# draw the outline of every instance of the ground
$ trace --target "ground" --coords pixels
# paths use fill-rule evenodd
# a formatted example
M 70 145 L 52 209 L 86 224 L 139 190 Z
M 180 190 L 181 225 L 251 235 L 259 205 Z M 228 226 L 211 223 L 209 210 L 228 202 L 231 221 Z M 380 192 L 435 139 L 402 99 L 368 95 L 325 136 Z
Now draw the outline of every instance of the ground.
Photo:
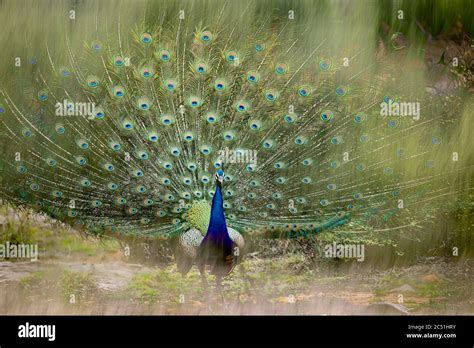
M 85 237 L 71 230 L 45 225 L 27 233 L 40 247 L 39 261 L 0 260 L 0 314 L 124 314 L 140 315 L 149 314 L 328 314 L 474 314 L 473 274 L 473 259 L 456 260 L 444 257 L 425 257 L 408 266 L 380 269 L 375 267 L 361 266 L 356 262 L 336 267 L 332 264 L 309 266 L 305 255 L 296 252 L 262 257 L 258 250 L 251 252 L 224 282 L 224 301 L 213 287 L 206 291 L 201 285 L 199 275 L 195 267 L 185 278 L 178 273 L 173 262 L 164 262 L 159 265 L 140 263 L 124 254 L 123 244 L 111 239 Z M 0 234 L 5 236 L 11 227 L 4 224 Z M 23 228 L 23 238 L 27 234 Z

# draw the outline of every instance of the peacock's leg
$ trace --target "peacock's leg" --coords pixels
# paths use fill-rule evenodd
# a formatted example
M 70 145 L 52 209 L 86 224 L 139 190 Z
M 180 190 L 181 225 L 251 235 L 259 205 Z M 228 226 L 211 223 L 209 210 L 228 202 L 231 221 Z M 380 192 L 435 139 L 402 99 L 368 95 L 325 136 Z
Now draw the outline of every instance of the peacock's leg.
M 225 309 L 226 307 L 227 309 L 227 302 L 224 295 L 222 285 L 222 276 L 220 275 L 216 275 L 216 288 L 220 295 Z
M 198 266 L 199 272 L 200 272 L 201 282 L 204 290 L 207 292 L 209 285 L 205 274 L 205 270 L 204 267 Z
M 199 265 L 198 263 L 198 267 L 200 274 L 201 278 L 201 282 L 204 290 L 203 295 L 203 299 L 205 299 L 207 303 L 207 309 L 211 314 L 215 313 L 211 306 L 212 300 L 212 288 L 209 287 L 209 284 L 206 277 L 205 270 L 205 266 L 203 265 Z

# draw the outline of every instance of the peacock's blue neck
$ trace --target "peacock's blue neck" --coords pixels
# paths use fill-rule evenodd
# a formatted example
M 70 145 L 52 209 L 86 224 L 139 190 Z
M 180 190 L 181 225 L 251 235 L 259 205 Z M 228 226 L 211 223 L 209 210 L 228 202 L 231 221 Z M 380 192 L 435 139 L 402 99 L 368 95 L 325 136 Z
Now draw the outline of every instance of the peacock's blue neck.
M 215 243 L 223 246 L 230 247 L 232 243 L 228 233 L 224 212 L 222 195 L 220 182 L 218 182 L 216 186 L 216 190 L 212 201 L 211 210 L 211 215 L 209 224 L 208 229 L 206 235 L 204 239 Z

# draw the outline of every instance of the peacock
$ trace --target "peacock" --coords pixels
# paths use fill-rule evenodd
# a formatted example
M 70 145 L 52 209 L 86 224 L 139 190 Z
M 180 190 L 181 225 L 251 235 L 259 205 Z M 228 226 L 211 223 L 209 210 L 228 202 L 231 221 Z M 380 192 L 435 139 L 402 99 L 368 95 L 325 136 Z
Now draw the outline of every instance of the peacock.
M 220 168 L 216 174 L 216 189 L 212 199 L 212 203 L 209 222 L 205 236 L 203 237 L 202 232 L 196 228 L 192 228 L 180 235 L 177 245 L 180 251 L 176 252 L 178 269 L 184 276 L 189 271 L 194 263 L 196 263 L 201 274 L 203 285 L 207 288 L 207 280 L 205 276 L 205 270 L 206 266 L 210 266 L 211 273 L 215 275 L 218 289 L 221 289 L 222 278 L 230 273 L 240 259 L 245 246 L 245 241 L 242 235 L 234 229 L 226 226 L 223 204 L 222 189 L 222 185 L 224 178 L 224 171 Z
M 204 278 L 207 268 L 220 284 L 242 257 L 247 237 L 303 238 L 325 234 L 345 238 L 368 235 L 391 244 L 404 232 L 419 229 L 455 195 L 465 194 L 471 187 L 466 180 L 472 167 L 469 130 L 471 97 L 462 86 L 450 91 L 426 89 L 430 79 L 422 62 L 407 43 L 399 45 L 401 34 L 395 30 L 381 38 L 376 25 L 362 15 L 377 5 L 371 2 L 363 9 L 352 3 L 273 1 L 157 1 L 62 3 L 54 9 L 24 11 L 9 2 L 10 12 L 2 11 L 2 23 L 14 30 L 8 38 L 2 37 L 0 98 L 1 198 L 6 202 L 37 211 L 91 233 L 178 239 L 175 253 L 178 270 L 184 275 L 196 264 Z M 26 22 L 21 27 L 5 17 L 7 13 Z M 354 16 L 342 17 L 350 10 Z

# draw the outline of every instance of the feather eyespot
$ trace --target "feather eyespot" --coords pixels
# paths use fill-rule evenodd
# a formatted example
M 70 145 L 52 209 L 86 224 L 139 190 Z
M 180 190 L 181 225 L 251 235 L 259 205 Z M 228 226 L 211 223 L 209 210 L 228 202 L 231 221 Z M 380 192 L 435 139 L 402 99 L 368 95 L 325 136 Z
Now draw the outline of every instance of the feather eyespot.
M 220 78 L 216 80 L 214 84 L 214 87 L 216 91 L 221 92 L 225 90 L 227 85 L 227 84 L 226 80 Z
M 114 66 L 119 67 L 121 67 L 125 65 L 125 61 L 122 56 L 115 56 L 112 61 Z
M 38 91 L 38 99 L 41 101 L 45 101 L 47 100 L 49 96 L 49 92 L 45 89 Z
M 275 68 L 275 73 L 278 75 L 283 75 L 287 73 L 288 71 L 288 65 L 287 65 L 284 63 L 278 63 Z
M 159 52 L 159 59 L 164 62 L 169 62 L 171 58 L 171 54 L 169 50 L 164 49 Z
M 194 68 L 195 72 L 201 75 L 205 75 L 208 71 L 208 65 L 204 62 L 199 62 L 195 64 Z
M 76 142 L 76 143 L 81 149 L 85 149 L 84 150 L 89 148 L 89 145 L 87 141 L 83 139 L 78 139 Z
M 102 43 L 99 41 L 93 41 L 91 44 L 91 48 L 95 51 L 100 51 L 102 48 Z
M 250 106 L 248 102 L 244 101 L 240 101 L 238 102 L 237 102 L 235 107 L 238 112 L 243 113 L 249 110 Z
M 200 41 L 205 45 L 207 45 L 211 42 L 212 42 L 214 37 L 213 36 L 212 32 L 211 32 L 207 30 L 202 32 L 201 32 L 199 36 Z
M 143 110 L 149 110 L 151 107 L 151 103 L 149 99 L 145 97 L 144 97 L 137 99 L 137 105 L 138 109 Z
M 170 150 L 170 152 L 173 156 L 177 156 L 176 157 L 180 155 L 181 153 L 180 149 L 176 147 L 172 147 Z
M 305 85 L 298 88 L 298 95 L 302 97 L 306 97 L 310 96 L 312 92 L 311 87 Z
M 150 44 L 153 40 L 153 39 L 150 33 L 142 33 L 140 37 L 140 41 L 144 44 Z
M 188 100 L 188 105 L 192 108 L 197 108 L 202 105 L 202 101 L 199 97 L 195 96 L 191 96 Z
M 332 64 L 330 60 L 324 60 L 324 59 L 319 62 L 319 67 L 322 71 L 326 71 L 330 69 Z
M 149 156 L 147 152 L 142 150 L 137 153 L 138 158 L 142 160 L 146 160 L 150 157 Z
M 279 95 L 279 92 L 273 89 L 270 89 L 266 91 L 265 90 L 264 95 L 265 99 L 269 102 L 274 102 L 278 99 Z
M 125 93 L 125 89 L 121 86 L 114 86 L 112 89 L 112 96 L 116 98 L 120 98 L 124 97 Z
M 124 120 L 122 124 L 122 127 L 126 130 L 133 130 L 134 126 L 132 122 L 129 120 Z
M 238 66 L 239 60 L 238 53 L 235 51 L 229 51 L 225 56 L 228 63 L 236 66 L 237 64 Z
M 167 114 L 163 114 L 165 115 L 162 115 L 160 119 L 161 119 L 161 123 L 166 126 L 172 125 L 175 121 L 175 117 L 173 115 Z
M 257 71 L 249 71 L 247 74 L 247 81 L 252 84 L 255 84 L 259 81 L 260 77 L 260 76 Z
M 275 141 L 271 139 L 266 139 L 263 143 L 262 147 L 263 146 L 266 149 L 270 149 L 274 147 L 275 145 Z
M 336 95 L 341 96 L 345 96 L 347 94 L 348 90 L 348 88 L 344 86 L 339 86 L 338 88 L 337 86 L 335 93 L 336 91 Z
M 55 127 L 56 132 L 59 134 L 64 134 L 65 132 L 65 128 L 63 124 L 56 124 Z
M 98 87 L 100 82 L 99 81 L 98 77 L 93 75 L 91 75 L 87 77 L 86 82 L 88 87 L 93 88 L 93 89 Z
M 111 149 L 117 152 L 118 151 L 120 151 L 121 147 L 122 146 L 118 143 L 116 142 L 112 142 L 108 145 L 110 145 Z
M 363 113 L 360 113 L 354 116 L 354 122 L 357 123 L 361 123 L 367 120 L 367 115 Z
M 190 131 L 187 132 L 186 131 L 183 137 L 184 140 L 189 142 L 190 141 L 194 140 L 194 136 L 192 132 Z
M 328 122 L 332 120 L 334 116 L 334 114 L 330 111 L 323 111 L 320 116 L 321 120 L 325 122 Z
M 261 43 L 256 43 L 254 47 L 256 52 L 262 52 L 265 48 L 265 44 Z

